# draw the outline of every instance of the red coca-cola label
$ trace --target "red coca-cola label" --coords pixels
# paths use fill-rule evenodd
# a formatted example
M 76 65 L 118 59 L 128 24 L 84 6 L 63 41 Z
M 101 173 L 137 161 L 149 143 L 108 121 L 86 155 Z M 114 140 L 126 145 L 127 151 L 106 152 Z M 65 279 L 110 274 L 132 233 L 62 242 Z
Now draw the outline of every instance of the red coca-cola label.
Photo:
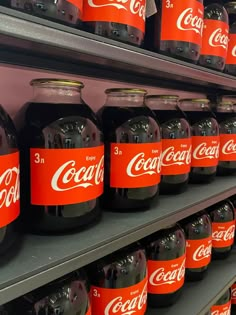
M 236 284 L 234 283 L 231 288 L 231 304 L 234 304 L 235 306 L 236 302 Z
M 231 301 L 230 301 L 226 303 L 221 305 L 213 305 L 211 308 L 211 315 L 230 315 L 231 313 Z
M 228 51 L 227 55 L 226 64 L 236 64 L 236 34 L 229 34 L 229 38 Z
M 19 176 L 20 172 L 19 165 L 19 152 L 14 152 L 16 153 L 12 153 L 0 156 L 0 207 L 1 211 L 0 222 L 0 228 L 1 228 L 9 224 L 13 221 L 19 216 L 20 212 L 20 185 L 19 187 L 20 181 Z
M 212 247 L 212 237 L 196 240 L 187 240 L 186 243 L 186 268 L 200 268 L 206 266 L 210 263 L 211 259 Z
M 220 137 L 220 150 L 219 161 L 236 161 L 236 134 L 221 134 Z
M 219 248 L 231 246 L 234 242 L 235 230 L 235 220 L 231 220 L 233 221 L 225 222 L 213 222 L 212 225 L 212 246 L 215 248 Z
M 92 311 L 93 315 L 132 315 L 144 315 L 146 310 L 147 304 L 147 278 L 138 283 L 132 286 L 118 289 L 109 289 L 92 286 Z
M 161 31 L 161 40 L 166 41 L 180 41 L 192 43 L 196 44 L 200 46 L 202 41 L 203 21 L 203 15 L 204 9 L 203 4 L 196 0 L 181 1 L 177 0 L 169 0 L 167 1 L 162 1 Z
M 112 143 L 110 149 L 110 186 L 117 188 L 133 188 L 146 187 L 158 184 L 160 182 L 161 160 L 161 142 L 156 143 L 132 144 L 116 143 Z
M 191 163 L 192 167 L 210 167 L 217 166 L 219 158 L 220 139 L 219 136 L 193 136 L 192 139 L 192 159 Z
M 184 284 L 185 270 L 185 263 L 186 257 L 184 255 L 176 259 L 164 261 L 160 261 L 148 260 L 148 276 L 149 274 L 148 283 L 148 293 L 155 294 L 166 294 L 175 292 L 181 288 Z
M 82 12 L 83 10 L 83 0 L 66 0 L 71 3 L 76 7 Z
M 120 23 L 135 27 L 144 33 L 145 27 L 145 18 L 146 4 L 146 0 L 111 0 L 113 1 L 105 0 L 85 0 L 83 10 L 83 21 L 98 21 L 107 22 Z
M 164 175 L 174 175 L 185 174 L 190 172 L 191 162 L 192 147 L 191 144 L 191 138 L 185 138 L 183 139 L 163 139 L 162 142 L 162 165 L 161 174 Z
M 229 28 L 228 24 L 224 22 L 216 20 L 205 19 L 204 22 L 203 38 L 202 43 L 201 55 L 209 55 L 218 56 L 224 58 L 228 57 L 227 56 L 228 44 Z
M 104 163 L 104 145 L 92 148 L 70 149 L 47 149 L 31 148 L 30 153 L 31 200 L 32 205 L 42 205 L 71 204 L 83 202 L 94 199 L 101 195 L 103 191 Z

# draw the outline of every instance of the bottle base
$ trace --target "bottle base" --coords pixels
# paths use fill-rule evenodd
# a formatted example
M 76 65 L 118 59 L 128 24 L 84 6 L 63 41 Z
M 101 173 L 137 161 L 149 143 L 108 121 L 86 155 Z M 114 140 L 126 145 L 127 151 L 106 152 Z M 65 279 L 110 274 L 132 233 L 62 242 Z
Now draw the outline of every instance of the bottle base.
M 124 213 L 127 212 L 141 212 L 149 210 L 152 203 L 157 196 L 144 200 L 128 200 L 122 201 L 115 199 L 111 201 L 104 201 L 106 202 L 101 201 L 101 208 L 105 210 L 105 211 L 116 212 Z
M 212 258 L 215 260 L 222 260 L 226 259 L 230 256 L 232 249 L 232 247 L 231 247 L 227 250 L 226 250 L 222 248 L 217 250 L 213 248 L 212 251 Z
M 194 184 L 208 184 L 214 181 L 214 180 L 216 176 L 216 171 L 215 173 L 207 175 L 206 174 L 202 174 L 190 173 L 189 179 L 189 183 Z
M 236 173 L 236 169 L 234 168 L 230 168 L 220 167 L 218 166 L 216 175 L 219 176 L 227 176 L 234 175 Z
M 23 221 L 24 229 L 27 229 L 30 233 L 37 234 L 48 234 L 46 235 L 53 234 L 53 235 L 60 234 L 64 234 L 74 232 L 81 231 L 88 228 L 93 225 L 99 222 L 102 216 L 102 212 L 97 206 L 93 210 L 82 216 L 78 217 L 71 217 L 69 218 L 52 216 L 46 215 L 48 216 L 36 217 L 37 221 L 29 218 L 29 219 Z
M 159 45 L 156 45 L 155 48 L 156 51 L 161 54 L 164 55 L 187 62 L 195 64 L 197 64 L 198 60 L 200 56 L 200 48 L 198 45 L 181 41 L 160 41 Z
M 219 57 L 208 55 L 201 55 L 199 61 L 199 65 L 203 67 L 208 68 L 213 70 L 222 72 L 224 70 L 225 64 L 225 59 L 221 57 Z
M 156 308 L 167 307 L 175 304 L 180 297 L 182 293 L 182 289 L 181 289 L 176 292 L 168 294 L 148 294 L 148 306 L 152 308 Z
M 165 195 L 175 195 L 183 193 L 187 190 L 188 186 L 188 181 L 184 181 L 186 182 L 176 184 L 161 182 L 160 187 L 160 194 Z
M 83 30 L 89 33 L 90 33 L 117 41 L 137 47 L 142 47 L 144 42 L 144 33 L 143 33 L 138 29 L 132 26 L 126 27 L 128 26 L 122 23 L 104 22 L 84 22 L 83 25 Z
M 185 277 L 186 281 L 192 282 L 199 281 L 203 280 L 206 276 L 207 274 L 207 266 L 206 269 L 202 271 L 190 271 L 195 269 L 186 269 Z
M 224 73 L 225 72 L 227 74 L 231 75 L 236 76 L 236 65 L 232 64 L 227 64 L 225 67 Z

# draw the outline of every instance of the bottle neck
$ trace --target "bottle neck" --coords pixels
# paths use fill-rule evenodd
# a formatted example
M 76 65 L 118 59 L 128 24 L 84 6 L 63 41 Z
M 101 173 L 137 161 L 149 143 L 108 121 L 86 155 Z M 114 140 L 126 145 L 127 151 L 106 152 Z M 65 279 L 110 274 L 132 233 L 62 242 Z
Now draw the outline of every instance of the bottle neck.
M 105 106 L 116 107 L 141 107 L 145 106 L 144 101 L 144 94 L 130 94 L 114 93 L 114 96 L 112 92 L 112 94 L 108 94 L 106 99 Z
M 217 109 L 216 107 L 217 112 L 230 113 L 234 112 L 234 109 L 233 104 L 225 105 L 227 104 L 221 104 L 217 105 Z
M 150 109 L 155 110 L 173 110 L 173 111 L 177 109 L 177 106 L 178 102 L 175 98 L 175 100 L 170 99 L 154 98 L 147 98 L 146 100 L 146 104 Z
M 34 86 L 33 89 L 33 95 L 32 102 L 47 103 L 55 103 L 78 104 L 82 103 L 81 92 L 81 88 L 79 87 L 66 86 L 50 85 L 41 86 Z
M 184 102 L 180 102 L 179 108 L 180 106 L 181 110 L 186 111 L 210 111 L 210 108 L 208 103 L 194 102 L 190 102 L 192 101 L 187 102 L 183 101 Z

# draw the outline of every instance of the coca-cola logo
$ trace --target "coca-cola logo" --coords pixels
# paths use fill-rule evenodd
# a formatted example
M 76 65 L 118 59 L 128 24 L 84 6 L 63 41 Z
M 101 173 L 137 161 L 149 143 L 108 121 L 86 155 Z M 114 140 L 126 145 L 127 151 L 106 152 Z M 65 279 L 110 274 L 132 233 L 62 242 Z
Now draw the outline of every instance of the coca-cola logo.
M 203 29 L 203 15 L 201 11 L 201 16 L 197 15 L 199 14 L 194 15 L 193 13 L 193 9 L 191 8 L 187 8 L 180 14 L 177 20 L 177 28 L 184 31 L 193 31 L 197 33 L 198 34 L 202 35 Z
M 89 165 L 88 167 L 83 166 L 76 170 L 76 160 L 71 160 L 67 162 L 60 166 L 53 176 L 51 182 L 51 187 L 56 191 L 67 191 L 75 188 L 82 187 L 86 188 L 90 186 L 98 185 L 103 182 L 104 166 L 104 155 L 98 163 L 93 165 Z
M 233 239 L 235 234 L 235 226 L 234 224 L 230 226 L 227 230 L 223 231 L 214 231 L 212 234 L 213 240 L 216 241 L 227 241 Z
M 231 296 L 232 298 L 236 298 L 236 287 L 232 287 L 234 288 L 231 288 Z
M 97 3 L 95 2 L 99 0 L 88 0 L 88 4 L 90 7 L 97 8 L 110 7 L 114 7 L 118 9 L 119 10 L 123 10 L 127 11 L 129 10 L 131 14 L 136 15 L 137 15 L 143 19 L 145 22 L 145 15 L 146 7 L 145 3 L 141 0 L 110 0 L 108 1 L 104 0 L 104 4 L 99 1 L 99 3 Z
M 227 307 L 227 309 L 221 312 L 220 310 L 216 310 L 212 312 L 211 311 L 211 315 L 230 315 L 230 307 Z
M 235 144 L 233 139 L 232 139 L 228 141 L 223 145 L 222 150 L 222 152 L 223 154 L 228 155 L 236 153 L 236 144 Z
M 206 258 L 211 256 L 212 248 L 212 244 L 209 245 L 205 247 L 205 245 L 203 244 L 199 246 L 195 251 L 193 255 L 193 260 L 198 261 L 202 261 L 200 260 L 206 259 Z
M 134 156 L 129 163 L 126 171 L 128 176 L 132 177 L 136 177 L 141 176 L 147 174 L 149 175 L 160 174 L 161 168 L 161 161 L 160 156 L 156 156 L 152 158 L 151 157 L 147 158 L 146 157 L 144 152 L 141 152 Z
M 166 271 L 164 267 L 156 269 L 151 275 L 149 278 L 149 281 L 151 285 L 155 286 L 159 286 L 163 285 L 168 284 L 170 285 L 180 281 L 184 278 L 185 272 L 185 258 L 182 263 L 178 268 L 168 271 Z
M 104 311 L 104 315 L 110 315 L 115 314 L 119 312 L 123 315 L 130 315 L 136 313 L 136 311 L 140 311 L 146 303 L 147 299 L 147 284 L 146 282 L 141 293 L 129 299 L 125 300 L 122 296 L 118 296 L 110 301 L 106 307 Z
M 219 157 L 219 144 L 212 146 L 207 146 L 207 143 L 205 142 L 203 142 L 200 144 L 194 149 L 193 154 L 193 158 L 200 160 L 203 159 L 214 159 Z
M 229 42 L 228 36 L 229 35 L 225 34 L 222 28 L 217 28 L 217 29 L 213 31 L 209 38 L 209 45 L 213 47 L 221 47 L 226 50 L 227 50 L 228 46 L 228 40 Z
M 189 165 L 191 162 L 191 154 L 192 148 L 190 145 L 189 149 L 186 150 L 182 149 L 184 150 L 175 151 L 175 147 L 174 146 L 170 146 L 162 152 L 162 166 L 179 165 Z
M 236 45 L 234 45 L 232 49 L 231 53 L 233 57 L 236 57 Z
M 20 189 L 19 180 L 19 176 L 20 172 L 19 167 L 13 167 L 4 171 L 0 177 L 0 190 L 1 188 L 0 195 L 0 209 L 4 206 L 8 208 L 9 207 L 10 207 L 12 203 L 16 203 L 19 199 L 20 198 L 20 194 L 19 187 Z

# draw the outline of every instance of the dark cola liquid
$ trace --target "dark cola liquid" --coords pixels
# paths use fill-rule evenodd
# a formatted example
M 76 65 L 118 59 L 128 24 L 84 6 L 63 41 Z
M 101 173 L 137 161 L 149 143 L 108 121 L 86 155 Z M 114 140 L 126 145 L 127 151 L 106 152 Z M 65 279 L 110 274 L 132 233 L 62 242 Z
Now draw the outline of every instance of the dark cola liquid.
M 229 39 L 231 39 L 232 39 L 231 36 L 231 34 L 235 36 L 236 32 L 236 23 L 234 23 L 233 22 L 236 22 L 236 2 L 235 5 L 235 10 L 234 15 L 229 15 L 230 24 Z M 228 62 L 228 58 L 227 57 L 225 68 L 225 72 L 232 75 L 236 75 L 236 64 L 233 64 L 231 60 L 231 63 Z M 232 44 L 231 41 L 231 40 L 229 42 L 228 51 L 228 55 L 232 56 L 232 52 L 233 48 L 235 45 L 235 41 L 234 39 Z M 231 22 L 233 23 L 234 24 L 231 24 Z
M 236 65 L 232 64 L 227 64 L 225 67 L 225 73 L 236 76 Z
M 57 1 L 51 0 L 4 0 L 3 5 L 19 10 L 32 15 L 58 22 L 71 26 L 80 26 L 82 15 L 82 13 L 74 4 L 67 0 L 61 0 Z
M 21 152 L 21 162 L 22 170 L 21 174 L 22 202 L 22 214 L 26 227 L 34 231 L 58 232 L 73 229 L 87 224 L 99 216 L 100 212 L 97 205 L 97 199 L 91 200 L 81 203 L 62 205 L 32 205 L 30 195 L 30 148 L 64 149 L 83 148 L 95 147 L 102 144 L 102 136 L 97 124 L 96 117 L 90 108 L 84 104 L 60 104 L 38 103 L 27 103 L 18 114 L 16 117 L 16 125 L 19 131 L 19 141 Z
M 17 152 L 18 148 L 16 132 L 15 128 L 11 119 L 9 116 L 0 105 L 0 156 L 9 154 Z M 6 226 L 0 228 L 0 254 L 6 252 L 15 242 L 19 237 L 18 229 L 18 225 L 17 221 L 14 221 Z
M 231 298 L 231 292 L 229 288 L 221 297 L 214 305 L 214 306 L 217 305 L 223 305 L 229 302 Z M 224 312 L 227 314 L 229 313 Z
M 114 253 L 92 264 L 88 268 L 88 274 L 92 285 L 102 288 L 113 289 L 125 288 L 136 284 L 142 281 L 146 276 L 146 259 L 145 250 L 139 245 L 132 245 Z
M 211 235 L 211 221 L 209 215 L 204 213 L 193 215 L 192 216 L 182 221 L 181 224 L 185 232 L 186 238 L 186 240 L 199 240 L 210 237 Z M 206 276 L 207 268 L 208 270 L 208 265 L 200 268 L 186 268 L 186 272 L 185 276 L 188 281 L 196 281 L 201 280 Z
M 205 7 L 204 16 L 204 20 L 206 19 L 226 22 L 228 25 L 228 17 L 227 12 L 220 2 L 218 5 L 216 0 L 215 2 Z M 225 66 L 225 63 L 226 59 L 220 56 L 210 55 L 201 55 L 199 59 L 199 64 L 202 66 L 214 69 L 219 71 L 223 71 Z
M 79 271 L 74 273 L 71 275 L 47 285 L 40 288 L 10 303 L 6 307 L 6 311 L 10 312 L 5 314 L 13 315 L 19 313 L 23 315 L 78 315 L 86 315 L 90 305 L 89 300 L 89 287 L 88 282 L 86 276 L 83 271 Z
M 190 62 L 197 63 L 200 55 L 200 46 L 194 43 L 189 42 L 185 41 L 169 40 L 161 40 L 161 30 L 162 26 L 161 15 L 162 5 L 167 5 L 166 1 L 156 0 L 156 3 L 158 10 L 157 14 L 153 18 L 148 19 L 147 34 L 150 33 L 149 29 L 154 28 L 154 49 L 160 52 L 160 53 L 172 56 L 182 60 L 185 60 Z M 147 45 L 150 46 L 150 42 L 147 38 Z M 168 27 L 168 25 L 163 25 L 163 27 Z M 170 30 L 170 32 L 174 32 L 176 30 Z M 203 1 L 198 1 L 201 2 Z
M 236 134 L 236 117 L 234 113 L 232 112 L 216 112 L 216 117 L 219 124 L 220 130 L 220 134 Z M 231 175 L 235 173 L 236 171 L 236 161 L 220 161 L 219 159 L 219 163 L 217 169 L 217 175 Z
M 98 115 L 103 126 L 105 149 L 105 180 L 104 193 L 101 197 L 101 205 L 106 209 L 123 211 L 134 209 L 144 209 L 149 207 L 151 201 L 158 193 L 158 185 L 138 188 L 114 188 L 110 186 L 110 143 L 154 143 L 160 141 L 160 135 L 158 127 L 156 123 L 154 113 L 146 107 L 113 107 L 107 106 L 98 111 Z
M 84 25 L 84 30 L 85 30 L 91 33 L 112 39 L 130 44 L 137 46 L 142 46 L 144 39 L 144 33 L 140 30 L 132 26 L 130 26 L 126 24 L 111 22 L 101 22 L 97 21 L 99 22 L 85 22 Z
M 224 222 L 226 223 L 230 221 L 234 221 L 235 216 L 234 212 L 234 208 L 232 203 L 228 201 L 223 202 L 213 206 L 209 209 L 209 214 L 213 223 L 220 222 Z M 228 257 L 233 247 L 233 244 L 232 246 L 222 247 L 220 248 L 214 247 L 214 243 L 213 241 L 212 252 L 212 257 L 215 259 L 223 259 Z M 213 239 L 214 241 L 214 236 Z
M 185 254 L 185 236 L 183 231 L 178 225 L 162 230 L 161 230 L 154 234 L 150 236 L 145 240 L 147 256 L 147 259 L 159 261 L 167 261 L 177 259 Z M 162 307 L 169 306 L 175 303 L 181 294 L 182 288 L 172 293 L 166 294 L 154 294 L 148 293 L 148 305 L 152 307 Z
M 170 110 L 153 110 L 157 117 L 157 118 L 161 125 L 162 129 L 162 139 L 181 139 L 190 137 L 190 129 L 189 125 L 185 119 L 180 111 Z M 187 188 L 189 177 L 189 173 L 184 174 L 176 175 L 162 175 L 160 187 L 160 194 L 176 194 L 184 192 Z
M 186 111 L 186 113 L 188 120 L 191 125 L 192 136 L 218 136 L 219 132 L 219 128 L 217 122 L 208 111 Z M 205 183 L 210 182 L 214 179 L 216 174 L 217 166 L 213 166 L 211 167 L 192 167 L 191 169 L 190 178 L 190 182 L 193 183 Z

